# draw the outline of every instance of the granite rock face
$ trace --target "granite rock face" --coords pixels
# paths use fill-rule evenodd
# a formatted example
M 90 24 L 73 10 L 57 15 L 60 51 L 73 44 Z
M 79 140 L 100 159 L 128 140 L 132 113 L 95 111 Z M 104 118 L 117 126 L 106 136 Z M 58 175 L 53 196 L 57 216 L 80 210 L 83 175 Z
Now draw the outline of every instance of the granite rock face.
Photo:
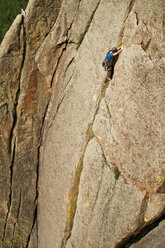
M 29 1 L 25 14 L 18 15 L 12 26 L 6 35 L 0 47 L 0 85 L 1 89 L 0 106 L 0 119 L 1 123 L 0 130 L 0 219 L 0 247 L 27 247 L 29 242 L 33 227 L 35 226 L 37 200 L 38 188 L 37 190 L 39 155 L 39 149 L 41 142 L 41 134 L 45 110 L 48 103 L 50 93 L 46 80 L 40 72 L 35 63 L 35 55 L 39 47 L 51 29 L 52 22 L 54 23 L 58 14 L 60 5 L 60 1 Z
M 165 4 L 163 0 L 129 0 L 119 1 L 97 0 L 62 0 L 30 0 L 24 14 L 18 15 L 4 39 L 0 47 L 0 156 L 0 247 L 7 248 L 25 247 L 30 248 L 90 248 L 158 247 L 164 244 L 162 233 L 165 208 L 165 85 L 164 81 L 165 75 Z M 104 83 L 105 73 L 101 64 L 108 49 L 122 44 L 124 48 L 116 63 L 111 83 Z

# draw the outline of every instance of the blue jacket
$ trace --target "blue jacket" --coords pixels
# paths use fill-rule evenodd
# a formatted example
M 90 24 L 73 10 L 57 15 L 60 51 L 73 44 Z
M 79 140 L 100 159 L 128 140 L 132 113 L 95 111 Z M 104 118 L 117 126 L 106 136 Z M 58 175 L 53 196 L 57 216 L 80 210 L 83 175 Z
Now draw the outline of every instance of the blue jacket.
M 111 50 L 107 53 L 107 54 L 105 58 L 105 62 L 106 60 L 110 61 L 111 59 L 114 55 L 114 54 L 110 52 Z

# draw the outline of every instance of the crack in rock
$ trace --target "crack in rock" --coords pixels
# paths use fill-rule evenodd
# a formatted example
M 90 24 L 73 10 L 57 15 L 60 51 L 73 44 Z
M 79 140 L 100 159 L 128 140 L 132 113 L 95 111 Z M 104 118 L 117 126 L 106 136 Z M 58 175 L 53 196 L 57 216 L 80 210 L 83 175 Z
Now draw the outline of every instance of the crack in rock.
M 36 208 L 35 209 L 33 221 L 29 236 L 28 237 L 26 248 L 28 248 L 30 243 L 31 237 L 34 227 L 37 222 L 36 219 L 37 221 L 37 202 L 36 204 Z M 38 240 L 38 226 L 37 229 L 37 235 L 36 233 L 37 237 L 37 242 Z
M 79 42 L 77 44 L 77 51 L 81 45 L 82 42 L 85 37 L 85 36 L 87 33 L 89 29 L 91 23 L 94 17 L 95 13 L 97 10 L 99 6 L 101 1 L 98 1 L 98 2 L 95 9 L 93 11 L 93 13 L 92 13 L 90 18 L 87 24 L 83 33 L 82 32 L 82 37 L 81 37 Z
M 139 21 L 139 17 L 137 12 L 134 12 L 136 17 L 136 23 L 138 27 Z
M 109 84 L 104 82 L 101 84 L 100 94 L 98 98 L 96 110 L 94 114 L 92 122 L 89 124 L 87 132 L 87 136 L 86 141 L 82 155 L 78 163 L 77 167 L 75 171 L 73 182 L 70 192 L 69 197 L 70 198 L 67 210 L 67 216 L 65 232 L 63 239 L 62 238 L 61 248 L 65 248 L 67 242 L 71 236 L 72 229 L 73 227 L 73 223 L 76 212 L 78 195 L 79 195 L 79 186 L 82 172 L 83 168 L 83 161 L 86 149 L 90 140 L 94 137 L 92 129 L 96 116 L 98 113 L 100 107 L 101 101 L 105 96 L 105 92 Z
M 52 127 L 53 123 L 53 122 L 55 119 L 57 115 L 61 105 L 62 104 L 64 99 L 66 95 L 63 95 L 63 96 L 59 103 L 58 104 L 56 111 L 52 119 L 52 121 L 48 128 L 49 129 Z
M 125 28 L 125 24 L 128 18 L 130 13 L 131 13 L 132 10 L 136 0 L 130 0 L 130 2 L 127 9 L 125 17 L 123 22 L 123 26 L 120 32 L 117 44 L 117 48 L 118 47 L 122 45 L 122 41 L 124 33 Z M 137 18 L 137 15 L 136 16 Z M 138 23 L 138 20 L 137 21 Z
M 11 211 L 12 199 L 12 193 L 13 177 L 13 171 L 15 156 L 15 148 L 16 144 L 15 143 L 15 139 L 14 142 L 12 154 L 12 159 L 10 167 L 10 190 L 8 204 L 7 203 L 8 207 L 8 211 L 6 217 L 5 225 L 4 227 L 4 231 L 2 241 L 3 243 L 6 237 L 6 230 L 7 228 L 9 215 Z
M 21 192 L 20 190 L 20 195 L 18 208 L 16 220 L 14 224 L 13 235 L 12 244 L 12 248 L 13 248 L 14 243 L 13 245 L 13 243 L 15 234 L 16 226 L 18 221 L 21 208 L 22 199 Z
M 56 45 L 57 48 L 60 49 L 62 48 L 61 54 L 59 55 L 56 66 L 54 70 L 50 84 L 50 88 L 52 88 L 55 76 L 56 76 L 56 72 L 57 72 L 62 60 L 63 54 L 64 56 L 64 51 L 66 50 L 68 42 L 68 40 L 65 41 Z
M 147 206 L 149 199 L 149 193 L 147 192 L 144 197 L 141 205 L 139 214 L 138 219 L 138 226 L 140 226 L 144 224 L 144 218 L 145 212 L 147 208 Z
M 8 204 L 8 212 L 7 212 L 2 241 L 2 245 L 6 245 L 6 239 L 8 238 L 6 232 L 9 224 L 10 225 L 11 225 L 10 220 L 10 216 L 12 208 L 13 187 L 13 180 L 14 168 L 16 152 L 16 139 L 17 139 L 15 131 L 17 127 L 18 114 L 17 111 L 19 103 L 20 91 L 20 87 L 22 75 L 23 70 L 25 61 L 26 53 L 26 32 L 24 24 L 24 15 L 22 15 L 22 21 L 20 26 L 19 37 L 20 53 L 22 56 L 22 60 L 19 72 L 18 81 L 18 89 L 17 89 L 15 101 L 13 111 L 13 115 L 12 119 L 13 119 L 12 127 L 10 133 L 10 141 L 9 152 L 11 155 L 10 174 L 10 190 Z M 13 224 L 13 233 L 11 243 L 13 248 L 13 245 L 14 239 L 17 223 L 19 218 L 21 207 L 22 197 L 20 191 L 20 194 L 17 211 L 16 217 Z
M 132 244 L 137 242 L 144 237 L 155 228 L 159 225 L 159 223 L 163 221 L 165 218 L 165 208 L 159 215 L 159 216 L 152 220 L 148 223 L 138 228 L 132 233 L 130 234 L 125 238 L 118 243 L 115 248 L 129 248 Z

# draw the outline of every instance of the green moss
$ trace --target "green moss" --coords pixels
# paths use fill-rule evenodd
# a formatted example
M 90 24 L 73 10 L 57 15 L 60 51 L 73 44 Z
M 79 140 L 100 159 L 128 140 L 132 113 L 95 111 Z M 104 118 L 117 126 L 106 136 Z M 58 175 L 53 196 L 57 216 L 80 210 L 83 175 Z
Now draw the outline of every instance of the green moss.
M 114 167 L 114 176 L 115 180 L 119 180 L 118 179 L 120 175 L 120 172 L 117 167 Z
M 134 5 L 136 0 L 131 0 L 129 7 L 128 14 L 130 13 L 133 7 L 133 5 Z
M 85 36 L 86 32 L 86 31 L 82 33 L 81 32 L 77 46 L 77 51 L 82 42 Z
M 79 191 L 79 187 L 80 179 L 83 167 L 83 155 L 77 165 L 77 166 L 73 180 L 73 182 L 69 195 L 67 210 L 67 216 L 66 221 L 65 234 L 63 239 L 62 242 L 61 248 L 64 248 L 66 243 L 66 242 L 70 236 L 71 231 L 73 226 L 73 222 L 76 211 L 78 195 Z
M 67 210 L 67 221 L 65 230 L 66 232 L 70 231 L 73 225 L 73 221 L 75 213 L 77 202 L 78 194 L 79 190 L 79 186 L 80 178 L 83 166 L 83 157 L 78 163 L 75 173 L 73 181 L 73 183 L 69 196 L 69 202 Z
M 105 93 L 108 86 L 110 82 L 104 82 L 101 90 L 100 100 L 101 100 L 105 97 Z
M 104 152 L 102 152 L 102 154 L 105 164 L 108 165 L 106 157 Z
M 1 98 L 6 98 L 7 96 L 7 89 L 5 88 L 6 89 L 2 89 L 1 94 Z
M 50 29 L 54 26 L 55 22 L 53 20 L 50 25 Z
M 45 4 L 48 5 L 51 1 L 52 0 L 45 0 Z
M 44 146 L 43 145 L 43 140 L 41 139 L 40 143 L 40 147 Z
M 154 191 L 154 192 L 159 193 L 164 193 L 165 191 L 165 175 L 158 175 L 156 178 L 155 182 Z
M 119 47 L 122 45 L 122 41 L 123 35 L 122 33 L 119 37 L 118 41 L 116 46 Z
M 112 116 L 110 110 L 107 103 L 106 102 L 106 107 L 108 115 L 111 119 Z
M 91 123 L 87 131 L 87 137 L 88 143 L 92 138 L 93 140 L 94 135 L 92 127 L 92 125 Z

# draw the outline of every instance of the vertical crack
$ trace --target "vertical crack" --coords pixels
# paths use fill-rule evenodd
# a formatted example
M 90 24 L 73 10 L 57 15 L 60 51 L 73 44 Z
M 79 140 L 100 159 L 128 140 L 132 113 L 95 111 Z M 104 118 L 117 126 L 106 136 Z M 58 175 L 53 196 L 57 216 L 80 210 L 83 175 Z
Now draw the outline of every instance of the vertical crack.
M 79 4 L 78 2 L 76 13 L 69 27 L 68 28 L 67 33 L 67 37 L 69 32 L 70 31 L 75 20 L 80 6 L 81 0 L 79 0 Z
M 8 207 L 8 211 L 6 217 L 6 219 L 4 227 L 4 231 L 2 241 L 3 243 L 6 237 L 6 231 L 8 222 L 9 214 L 11 210 L 12 196 L 12 192 L 13 176 L 13 170 L 15 158 L 15 139 L 14 142 L 12 154 L 12 159 L 10 167 L 10 190 L 8 204 L 7 203 Z
M 134 12 L 136 17 L 136 23 L 138 26 L 139 22 L 139 17 L 137 12 Z
M 17 123 L 17 110 L 20 93 L 20 87 L 22 71 L 23 70 L 26 53 L 26 33 L 24 25 L 24 17 L 22 14 L 22 21 L 20 29 L 20 35 L 19 33 L 20 39 L 20 53 L 22 53 L 22 61 L 18 78 L 18 89 L 16 93 L 16 97 L 15 102 L 13 109 L 13 122 L 10 134 L 10 139 L 9 154 L 11 154 L 10 174 L 10 190 L 8 204 L 8 212 L 7 212 L 3 236 L 2 241 L 3 243 L 6 237 L 6 230 L 8 222 L 9 215 L 11 211 L 12 203 L 12 196 L 13 178 L 14 168 L 16 149 L 16 138 L 14 133 Z M 15 231 L 15 227 L 14 225 L 14 229 Z
M 28 237 L 27 242 L 26 248 L 30 247 L 29 246 L 29 244 L 31 239 L 32 233 L 35 225 L 36 223 L 36 229 L 37 243 L 38 241 L 38 229 L 37 222 L 38 206 L 38 197 L 39 191 L 38 193 L 39 177 L 39 165 L 40 149 L 40 145 L 38 148 L 38 160 L 37 158 L 38 162 L 36 168 L 36 196 L 34 202 L 35 202 L 35 206 L 33 218 L 33 222 L 31 228 L 31 230 Z M 42 134 L 43 128 L 42 130 L 43 126 L 42 124 L 41 131 L 40 131 Z M 43 124 L 44 122 L 44 117 L 43 119 Z
M 118 40 L 117 44 L 117 48 L 118 47 L 122 45 L 123 34 L 124 36 L 125 23 L 129 15 L 132 10 L 136 0 L 130 0 L 129 6 L 128 6 L 124 20 L 122 29 L 121 29 Z M 137 22 L 138 24 L 138 17 L 136 13 L 134 14 L 136 14 Z
M 107 161 L 105 153 L 103 148 L 99 142 L 97 138 L 98 137 L 95 137 L 97 141 L 97 142 L 99 145 L 101 149 L 102 153 L 102 157 L 104 161 L 104 163 L 102 167 L 102 171 L 101 178 L 98 189 L 94 203 L 92 208 L 92 212 L 93 212 L 97 202 L 101 186 L 103 179 L 104 170 L 104 166 L 107 166 L 110 170 L 110 168 Z
M 37 160 L 38 162 L 36 168 L 36 195 L 34 203 L 35 201 L 35 208 L 34 212 L 33 221 L 30 232 L 28 237 L 27 242 L 26 248 L 30 247 L 29 246 L 29 244 L 31 239 L 32 233 L 35 225 L 36 223 L 36 230 L 37 242 L 38 240 L 38 229 L 37 222 L 38 206 L 38 197 L 39 191 L 38 193 L 39 177 L 39 173 L 40 157 L 40 150 L 42 143 L 42 139 L 44 127 L 45 120 L 48 110 L 50 99 L 49 100 L 46 106 L 44 114 L 42 120 L 42 122 L 40 130 L 40 140 L 38 148 L 38 156 Z
M 64 75 L 65 76 L 68 69 L 73 62 L 75 58 L 75 57 L 74 55 L 68 64 L 65 70 Z
M 68 240 L 71 236 L 75 214 L 76 214 L 77 203 L 79 191 L 79 186 L 81 178 L 81 176 L 83 168 L 83 161 L 86 149 L 89 142 L 93 137 L 92 132 L 92 127 L 94 123 L 97 113 L 98 113 L 101 101 L 105 96 L 105 93 L 107 88 L 109 84 L 107 83 L 103 83 L 101 87 L 100 95 L 99 95 L 96 108 L 93 119 L 92 120 L 88 127 L 86 143 L 85 144 L 84 149 L 76 168 L 73 178 L 73 180 L 69 195 L 69 203 L 67 209 L 66 225 L 63 240 L 62 238 L 61 248 L 65 248 Z M 94 16 L 95 13 L 100 3 L 100 0 L 92 14 L 90 19 L 87 25 L 84 33 L 86 34 L 87 33 Z M 134 0 L 130 0 L 129 10 L 132 11 L 130 10 L 133 6 Z M 53 77 L 54 79 L 54 77 L 56 73 L 57 67 L 53 75 Z M 53 78 L 52 80 L 51 86 L 53 82 L 53 80 Z M 59 65 L 60 60 L 60 58 L 58 63 Z
M 18 78 L 18 89 L 16 93 L 16 97 L 14 106 L 13 111 L 13 124 L 11 129 L 10 138 L 10 146 L 9 151 L 11 154 L 12 150 L 12 140 L 14 136 L 14 130 L 16 126 L 17 120 L 17 110 L 18 102 L 20 94 L 20 90 L 21 78 L 22 72 L 24 65 L 26 53 L 26 33 L 24 25 L 24 17 L 22 14 L 22 21 L 20 29 L 20 35 L 19 33 L 20 39 L 20 53 L 22 53 L 22 62 L 20 68 L 20 72 Z
M 65 97 L 65 95 L 63 95 L 63 96 L 59 103 L 58 104 L 56 111 L 52 119 L 52 122 L 49 124 L 48 129 L 50 129 L 52 127 L 53 123 L 53 122 L 55 119 L 58 112 L 63 101 Z
M 150 38 L 147 43 L 148 44 L 144 44 L 142 40 L 141 44 L 141 48 L 146 52 L 146 51 L 148 48 L 150 44 L 151 40 L 151 38 Z
M 109 83 L 107 83 L 103 82 L 101 86 L 100 93 L 98 98 L 97 105 L 93 118 L 91 122 L 88 126 L 87 132 L 86 141 L 83 151 L 82 155 L 77 165 L 73 179 L 72 188 L 71 186 L 69 197 L 69 203 L 67 209 L 67 214 L 65 231 L 63 239 L 62 238 L 61 248 L 65 248 L 67 242 L 71 236 L 71 234 L 73 226 L 74 218 L 76 213 L 78 196 L 79 192 L 79 186 L 81 178 L 81 176 L 83 168 L 83 162 L 86 149 L 90 141 L 94 136 L 92 128 L 97 114 L 98 114 L 99 109 L 101 101 L 105 96 L 105 93 Z
M 54 70 L 50 84 L 50 88 L 53 88 L 54 80 L 55 79 L 57 75 L 56 75 L 62 62 L 64 54 L 67 48 L 68 42 L 68 40 L 65 40 L 65 41 L 59 44 L 57 44 L 57 49 L 61 49 L 62 46 L 62 50 L 58 58 L 56 66 Z M 43 119 L 42 124 L 42 129 L 40 137 L 42 140 L 44 126 L 45 120 L 47 117 L 49 111 L 49 107 L 51 100 L 51 96 L 50 96 L 47 104 Z M 61 104 L 65 96 L 66 95 L 64 95 L 61 100 L 57 107 L 57 109 L 52 120 L 51 125 L 50 123 L 48 129 L 52 126 L 53 122 Z
M 55 76 L 57 71 L 58 71 L 58 67 L 60 66 L 62 60 L 63 54 L 67 47 L 68 42 L 67 38 L 65 41 L 59 44 L 57 44 L 56 48 L 59 49 L 61 49 L 62 46 L 62 49 L 61 53 L 58 58 L 56 67 L 55 67 L 52 77 L 50 85 L 50 89 L 52 87 Z
M 96 7 L 91 15 L 90 19 L 87 24 L 85 31 L 85 33 L 87 33 L 89 29 L 91 23 L 94 17 L 95 13 L 99 6 L 101 1 L 98 1 L 97 5 L 96 6 Z
M 77 51 L 80 46 L 82 42 L 85 37 L 85 36 L 87 33 L 89 29 L 90 25 L 92 21 L 96 11 L 98 8 L 100 4 L 100 2 L 99 0 L 96 6 L 96 7 L 92 13 L 90 18 L 88 22 L 87 21 L 87 25 L 83 33 L 80 34 L 80 39 L 77 45 Z
M 71 232 L 73 227 L 73 223 L 76 211 L 77 205 L 77 201 L 78 197 L 79 189 L 80 180 L 83 167 L 83 164 L 84 154 L 83 154 L 79 161 L 76 169 L 75 172 L 73 181 L 69 196 L 68 200 L 69 202 L 67 209 L 67 218 L 66 222 L 65 233 L 64 237 L 62 241 L 61 248 L 65 248 L 67 242 L 71 235 Z
M 109 118 L 113 118 L 112 117 L 108 104 L 106 100 L 105 101 L 106 107 Z
M 20 196 L 18 208 L 17 215 L 17 220 L 18 220 L 21 208 L 22 198 L 22 194 L 20 190 Z
M 34 213 L 33 217 L 33 221 L 29 235 L 27 239 L 27 241 L 26 248 L 28 248 L 30 243 L 31 237 L 35 226 L 36 224 L 36 238 L 38 243 L 38 227 L 37 223 L 38 207 L 38 198 L 39 190 L 38 192 L 39 178 L 39 162 L 40 154 L 41 142 L 38 148 L 38 159 L 37 157 L 38 162 L 36 168 L 36 196 L 34 201 L 35 205 Z M 41 135 L 43 131 L 45 117 L 47 112 L 48 104 L 47 104 L 45 112 L 43 119 L 42 124 L 40 131 L 40 138 L 42 137 Z
M 37 218 L 37 209 L 38 211 L 37 207 L 37 203 L 36 201 L 36 205 L 34 213 L 33 221 L 30 233 L 27 240 L 26 248 L 28 248 L 30 243 L 31 237 L 35 224 L 37 225 L 37 220 L 36 222 Z M 37 234 L 36 232 L 37 238 L 37 242 L 38 240 L 38 225 L 37 228 L 36 227 L 37 230 Z M 37 196 L 36 199 L 38 196 L 37 194 Z
M 26 248 L 30 247 L 29 246 L 30 241 L 35 224 L 36 224 L 36 229 L 37 241 L 38 239 L 38 231 L 37 222 L 38 204 L 38 191 L 39 177 L 39 173 L 40 155 L 40 150 L 42 145 L 43 139 L 42 141 L 44 129 L 45 123 L 46 118 L 49 111 L 49 107 L 51 99 L 51 95 L 48 100 L 47 104 L 45 108 L 44 114 L 42 118 L 42 122 L 40 130 L 40 140 L 38 148 L 38 163 L 36 167 L 36 193 L 35 204 L 36 204 L 34 213 L 33 222 L 30 233 L 28 237 Z M 56 67 L 55 68 L 52 77 L 50 85 L 51 89 L 53 86 L 53 82 L 57 72 L 62 60 L 64 52 L 66 49 L 68 42 L 67 40 L 59 44 L 57 44 L 57 49 L 61 49 L 62 46 L 62 50 L 61 53 L 58 58 Z M 57 112 L 63 100 L 64 96 L 59 104 L 59 105 L 56 112 Z
M 20 195 L 18 208 L 16 220 L 14 224 L 13 236 L 12 243 L 12 248 L 13 248 L 14 244 L 13 244 L 15 233 L 17 222 L 18 221 L 20 212 L 22 199 L 21 191 L 20 190 Z

